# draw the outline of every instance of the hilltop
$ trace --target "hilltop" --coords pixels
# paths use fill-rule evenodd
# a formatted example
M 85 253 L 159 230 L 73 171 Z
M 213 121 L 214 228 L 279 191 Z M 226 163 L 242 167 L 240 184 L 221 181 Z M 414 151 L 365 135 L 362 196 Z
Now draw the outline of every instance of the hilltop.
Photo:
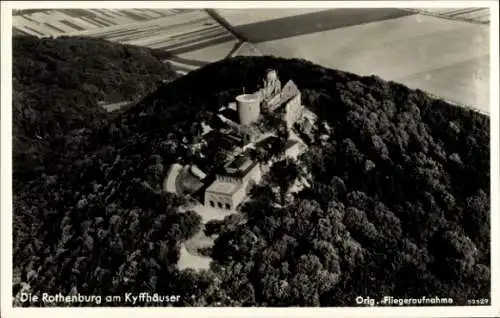
M 396 83 L 324 68 L 302 60 L 289 60 L 270 57 L 239 57 L 211 64 L 170 83 L 161 85 L 139 103 L 103 123 L 85 141 L 86 146 L 74 151 L 75 162 L 39 179 L 15 195 L 14 264 L 21 272 L 21 279 L 32 292 L 52 292 L 94 294 L 119 294 L 125 291 L 181 295 L 181 305 L 214 306 L 350 306 L 358 295 L 410 297 L 449 297 L 463 305 L 468 298 L 490 298 L 489 196 L 489 118 L 467 109 L 458 108 Z M 179 211 L 186 199 L 163 192 L 161 186 L 169 166 L 177 162 L 203 164 L 192 150 L 202 131 L 201 123 L 206 122 L 244 87 L 249 91 L 256 89 L 263 73 L 269 68 L 277 69 L 283 82 L 292 79 L 301 90 L 303 104 L 317 116 L 317 123 L 309 132 L 297 125 L 296 130 L 310 149 L 289 165 L 274 169 L 268 183 L 253 189 L 253 199 L 241 207 L 246 222 L 233 222 L 229 219 L 219 224 L 214 247 L 208 252 L 213 259 L 210 271 L 179 270 L 177 266 L 181 245 L 202 227 L 199 214 Z M 287 177 L 292 172 L 303 175 L 310 186 L 295 194 L 286 202 L 273 195 L 272 187 L 289 188 Z M 204 154 L 205 170 L 215 169 L 219 149 Z
M 41 39 L 31 36 L 13 36 L 13 101 L 14 169 L 16 173 L 22 171 L 23 175 L 17 175 L 14 181 L 30 179 L 45 170 L 37 169 L 54 161 L 54 150 L 73 144 L 76 140 L 86 138 L 89 131 L 106 122 L 107 113 L 101 105 L 127 101 L 135 101 L 154 91 L 163 80 L 174 80 L 177 76 L 170 65 L 161 61 L 164 52 L 128 45 L 114 43 L 99 39 L 73 37 L 45 38 Z

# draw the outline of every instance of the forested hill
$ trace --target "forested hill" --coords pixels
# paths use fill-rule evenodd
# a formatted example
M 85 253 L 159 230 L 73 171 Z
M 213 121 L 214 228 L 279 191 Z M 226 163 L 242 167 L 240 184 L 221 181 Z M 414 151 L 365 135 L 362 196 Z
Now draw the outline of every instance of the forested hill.
M 288 60 L 270 57 L 239 57 L 208 65 L 160 88 L 137 105 L 113 119 L 89 137 L 87 151 L 78 153 L 79 159 L 56 174 L 44 176 L 15 197 L 14 263 L 33 292 L 104 294 L 145 291 L 181 295 L 181 305 L 274 306 L 311 306 L 354 305 L 356 296 L 433 297 L 451 297 L 461 305 L 468 299 L 490 297 L 490 267 L 489 118 L 469 110 L 455 107 L 398 84 L 324 68 L 301 60 Z M 318 123 L 307 140 L 309 150 L 286 169 L 275 169 L 272 183 L 257 187 L 254 192 L 255 199 L 242 207 L 248 222 L 223 226 L 212 250 L 212 271 L 178 270 L 179 244 L 198 230 L 200 219 L 196 214 L 177 212 L 182 199 L 159 191 L 168 168 L 173 162 L 196 163 L 209 172 L 219 149 L 207 149 L 202 161 L 189 145 L 199 139 L 201 121 L 210 122 L 211 115 L 245 86 L 248 91 L 255 88 L 267 68 L 277 69 L 282 82 L 292 79 L 302 91 L 303 101 L 318 117 Z M 277 203 L 270 186 L 288 187 L 288 172 L 300 170 L 312 186 L 294 195 L 290 201 Z
M 102 104 L 136 100 L 155 90 L 161 80 L 171 80 L 177 77 L 169 64 L 164 63 L 159 59 L 164 52 L 138 47 L 113 43 L 101 39 L 70 37 L 61 37 L 56 39 L 46 38 L 41 39 L 31 36 L 14 36 L 13 41 L 13 103 L 14 167 L 16 172 L 25 172 L 17 179 L 31 178 L 41 172 L 39 168 L 55 160 L 52 156 L 47 157 L 55 148 L 60 148 L 66 141 L 72 144 L 89 134 L 85 129 L 91 130 L 105 122 L 107 115 L 105 110 L 97 104 Z M 68 140 L 67 134 L 72 134 L 72 140 Z

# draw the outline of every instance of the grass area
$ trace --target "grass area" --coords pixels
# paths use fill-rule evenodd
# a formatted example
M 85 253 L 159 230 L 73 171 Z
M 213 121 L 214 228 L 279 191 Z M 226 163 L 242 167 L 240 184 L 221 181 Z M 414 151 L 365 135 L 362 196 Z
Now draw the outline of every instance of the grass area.
M 210 265 L 211 259 L 207 257 L 203 257 L 195 255 L 193 255 L 189 253 L 184 245 L 182 245 L 180 251 L 180 256 L 179 260 L 177 264 L 179 269 L 181 270 L 189 268 L 198 269 L 209 269 Z
M 202 222 L 205 223 L 209 221 L 214 219 L 218 220 L 222 220 L 227 216 L 233 213 L 234 213 L 234 211 L 230 211 L 219 209 L 209 207 L 202 205 L 204 204 L 199 203 L 189 208 L 192 210 L 198 213 L 202 218 Z
M 202 228 L 201 230 L 190 239 L 184 243 L 187 251 L 192 255 L 203 256 L 199 254 L 199 249 L 212 247 L 214 245 L 214 241 L 216 238 L 216 236 L 207 237 L 204 233 L 204 229 Z

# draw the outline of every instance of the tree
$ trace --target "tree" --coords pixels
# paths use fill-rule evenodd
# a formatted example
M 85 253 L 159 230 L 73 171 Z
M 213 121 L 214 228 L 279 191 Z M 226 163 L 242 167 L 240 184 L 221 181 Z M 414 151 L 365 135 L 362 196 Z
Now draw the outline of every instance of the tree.
M 209 236 L 218 234 L 222 230 L 224 222 L 219 220 L 209 220 L 205 225 L 205 231 L 204 229 L 205 235 Z
M 190 238 L 197 232 L 201 229 L 201 221 L 202 219 L 200 215 L 194 211 L 190 210 L 186 212 L 181 214 L 180 226 L 183 234 L 183 238 L 185 239 L 189 239 Z
M 281 204 L 284 204 L 287 192 L 300 173 L 299 168 L 295 162 L 288 158 L 274 163 L 270 170 L 269 174 L 270 174 L 271 183 L 277 185 L 280 189 L 280 197 Z

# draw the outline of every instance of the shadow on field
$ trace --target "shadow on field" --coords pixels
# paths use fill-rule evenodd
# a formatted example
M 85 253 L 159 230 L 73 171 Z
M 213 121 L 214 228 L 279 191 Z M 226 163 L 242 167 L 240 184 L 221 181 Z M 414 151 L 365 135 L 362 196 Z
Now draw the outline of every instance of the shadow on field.
M 184 58 L 174 55 L 170 55 L 168 59 L 175 62 L 198 67 L 202 67 L 210 63 L 210 62 L 198 60 Z
M 202 42 L 195 40 L 183 43 L 185 45 L 165 46 L 157 48 L 157 55 L 159 59 L 163 60 L 167 60 L 175 63 L 174 66 L 175 69 L 181 71 L 188 72 L 192 70 L 192 67 L 202 67 L 211 62 L 206 61 L 190 59 L 178 56 L 183 53 L 201 49 L 233 40 L 233 38 L 229 36 L 223 35 L 219 35 L 217 36 Z
M 196 39 L 185 41 L 181 43 L 177 43 L 173 45 L 168 45 L 156 48 L 158 49 L 165 50 L 172 54 L 180 54 L 192 51 L 201 49 L 215 45 L 224 43 L 232 40 L 235 38 L 225 32 L 221 32 L 221 33 L 213 35 L 204 39 Z
M 412 15 L 416 13 L 397 8 L 340 8 L 294 16 L 233 27 L 234 31 L 239 34 L 248 41 L 252 43 L 270 41 L 290 37 L 335 29 L 340 28 L 397 18 Z

